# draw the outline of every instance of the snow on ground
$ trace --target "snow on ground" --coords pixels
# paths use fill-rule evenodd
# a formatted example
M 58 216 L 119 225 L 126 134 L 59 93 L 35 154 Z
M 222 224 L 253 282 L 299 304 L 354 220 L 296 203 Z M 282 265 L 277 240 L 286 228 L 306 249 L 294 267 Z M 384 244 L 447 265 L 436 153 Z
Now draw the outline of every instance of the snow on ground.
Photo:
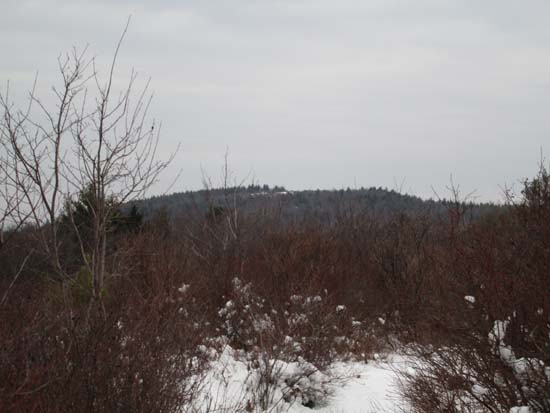
M 367 362 L 357 361 L 336 362 L 322 372 L 300 357 L 290 362 L 268 356 L 258 350 L 247 352 L 232 349 L 229 345 L 225 344 L 219 352 L 203 345 L 204 354 L 210 359 L 210 366 L 205 373 L 191 383 L 194 389 L 197 385 L 200 390 L 187 412 L 192 413 L 225 413 L 242 412 L 267 413 L 394 413 L 411 411 L 399 394 L 398 371 L 414 372 L 414 359 L 410 356 L 393 353 L 383 358 L 376 356 L 376 360 Z M 496 324 L 491 337 L 498 338 L 505 330 L 506 324 L 500 322 Z M 509 413 L 534 413 L 528 406 L 519 406 L 511 408 Z M 512 360 L 513 353 L 502 351 L 507 360 Z
M 386 361 L 374 361 L 367 364 L 358 362 L 350 363 L 343 363 L 337 368 L 344 372 L 353 372 L 353 377 L 336 390 L 326 406 L 317 411 L 327 413 L 388 413 L 404 411 L 404 402 L 397 393 L 398 385 L 395 370 L 401 368 L 406 364 L 406 359 L 396 355 L 390 355 Z
M 196 412 L 235 412 L 239 411 L 305 413 L 317 412 L 322 413 L 390 413 L 404 411 L 404 403 L 397 394 L 396 369 L 403 368 L 407 359 L 394 354 L 383 360 L 368 362 L 337 362 L 326 372 L 321 373 L 305 360 L 289 363 L 279 360 L 272 360 L 258 363 L 247 354 L 236 351 L 227 346 L 220 354 L 212 354 L 211 368 L 202 380 L 202 392 L 191 411 Z M 274 380 L 267 380 L 270 384 L 266 387 L 264 378 L 266 371 L 272 371 Z M 267 408 L 260 407 L 261 396 L 267 396 L 270 404 Z

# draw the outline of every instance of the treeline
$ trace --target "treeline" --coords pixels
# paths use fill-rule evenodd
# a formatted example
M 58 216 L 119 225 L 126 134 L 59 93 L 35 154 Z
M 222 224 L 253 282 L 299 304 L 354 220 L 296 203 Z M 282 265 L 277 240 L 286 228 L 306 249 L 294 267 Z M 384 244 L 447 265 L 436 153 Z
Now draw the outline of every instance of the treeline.
M 380 187 L 332 190 L 312 190 L 288 191 L 285 187 L 252 184 L 247 186 L 215 188 L 177 193 L 153 197 L 138 201 L 135 204 L 147 219 L 157 214 L 166 214 L 169 219 L 173 219 L 182 214 L 204 214 L 215 209 L 218 211 L 236 205 L 250 213 L 266 210 L 272 212 L 276 210 L 284 223 L 297 223 L 309 220 L 328 225 L 336 221 L 339 215 L 347 213 L 346 210 L 367 210 L 383 218 L 396 213 L 423 214 L 428 210 L 435 216 L 444 216 L 450 205 L 457 201 L 453 199 L 425 199 Z M 461 200 L 471 218 L 495 213 L 503 206 L 491 203 L 478 203 L 471 200 Z

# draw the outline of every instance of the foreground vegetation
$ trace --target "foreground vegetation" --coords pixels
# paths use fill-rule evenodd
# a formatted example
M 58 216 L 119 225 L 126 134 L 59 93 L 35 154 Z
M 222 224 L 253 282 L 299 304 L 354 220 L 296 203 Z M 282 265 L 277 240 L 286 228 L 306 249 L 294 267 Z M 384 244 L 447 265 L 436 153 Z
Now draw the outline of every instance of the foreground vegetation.
M 490 215 L 469 220 L 465 203 L 449 203 L 447 216 L 401 212 L 381 218 L 367 211 L 349 209 L 330 225 L 313 219 L 280 226 L 276 211 L 245 214 L 229 205 L 218 214 L 182 215 L 170 223 L 162 213 L 143 223 L 138 218 L 122 228 L 113 221 L 110 226 L 105 285 L 100 295 L 101 307 L 89 306 L 94 297 L 92 278 L 72 248 L 70 227 L 60 233 L 62 257 L 75 267 L 73 277 L 60 279 L 40 251 L 35 228 L 27 226 L 14 234 L 1 250 L 2 285 L 0 363 L 0 411 L 185 411 L 199 391 L 200 377 L 209 359 L 203 347 L 216 348 L 221 338 L 232 347 L 256 355 L 255 368 L 261 369 L 263 359 L 293 361 L 303 359 L 320 372 L 338 357 L 368 358 L 382 347 L 398 342 L 414 353 L 419 363 L 414 373 L 404 377 L 403 393 L 418 412 L 451 411 L 504 411 L 515 406 L 531 406 L 534 412 L 550 411 L 549 341 L 550 189 L 548 173 L 543 167 L 535 178 L 526 182 L 520 198 Z M 262 408 L 259 400 L 250 408 Z

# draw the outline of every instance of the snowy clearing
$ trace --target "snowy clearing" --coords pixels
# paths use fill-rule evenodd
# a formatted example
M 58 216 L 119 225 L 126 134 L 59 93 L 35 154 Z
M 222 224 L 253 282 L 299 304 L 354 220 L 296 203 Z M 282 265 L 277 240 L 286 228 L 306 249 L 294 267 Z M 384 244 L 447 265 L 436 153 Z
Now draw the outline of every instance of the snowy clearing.
M 404 411 L 405 404 L 397 392 L 398 388 L 397 378 L 394 369 L 402 368 L 406 362 L 401 356 L 393 355 L 386 361 L 374 361 L 367 364 L 358 362 L 352 363 L 343 363 L 337 367 L 343 372 L 352 372 L 354 376 L 336 390 L 333 396 L 329 398 L 327 406 L 317 410 L 324 413 L 380 413 Z M 309 410 L 300 406 L 293 407 L 290 412 L 300 412 Z
M 279 360 L 271 360 L 254 368 L 249 354 L 242 353 L 226 346 L 220 355 L 212 354 L 213 360 L 206 376 L 202 378 L 202 392 L 192 408 L 193 412 L 220 412 L 253 411 L 301 413 L 315 411 L 325 413 L 388 413 L 404 411 L 405 404 L 397 393 L 398 386 L 396 370 L 406 367 L 406 358 L 393 354 L 382 360 L 368 362 L 337 362 L 325 372 L 320 372 L 304 360 L 290 363 Z M 265 380 L 267 373 L 271 373 L 269 380 Z

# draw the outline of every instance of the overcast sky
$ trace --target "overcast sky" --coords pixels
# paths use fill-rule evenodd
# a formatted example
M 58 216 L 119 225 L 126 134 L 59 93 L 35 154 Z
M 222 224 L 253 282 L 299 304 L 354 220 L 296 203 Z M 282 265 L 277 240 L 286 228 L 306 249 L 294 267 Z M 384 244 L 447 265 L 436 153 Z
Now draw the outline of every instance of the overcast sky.
M 155 0 L 89 0 L 0 0 L 0 80 L 20 92 L 29 89 L 38 70 L 39 92 L 48 93 L 49 86 L 59 80 L 56 57 L 63 51 L 88 44 L 91 55 L 97 56 L 99 67 L 106 69 L 129 14 L 132 19 L 115 76 L 123 83 L 133 66 L 145 82 L 151 76 L 155 99 L 150 113 L 162 121 L 162 150 L 166 155 L 181 142 L 180 152 L 162 180 L 165 184 L 182 168 L 183 174 L 173 190 L 201 188 L 201 168 L 216 181 L 228 147 L 230 167 L 240 179 L 251 174 L 257 181 L 292 189 L 385 186 L 392 188 L 403 183 L 403 190 L 424 197 L 433 196 L 432 187 L 442 193 L 451 176 L 466 191 L 476 190 L 481 200 L 500 199 L 500 186 L 534 175 L 541 150 L 550 158 L 550 2 L 546 0 L 404 0 Z M 24 104 L 23 93 L 15 94 L 19 103 Z

